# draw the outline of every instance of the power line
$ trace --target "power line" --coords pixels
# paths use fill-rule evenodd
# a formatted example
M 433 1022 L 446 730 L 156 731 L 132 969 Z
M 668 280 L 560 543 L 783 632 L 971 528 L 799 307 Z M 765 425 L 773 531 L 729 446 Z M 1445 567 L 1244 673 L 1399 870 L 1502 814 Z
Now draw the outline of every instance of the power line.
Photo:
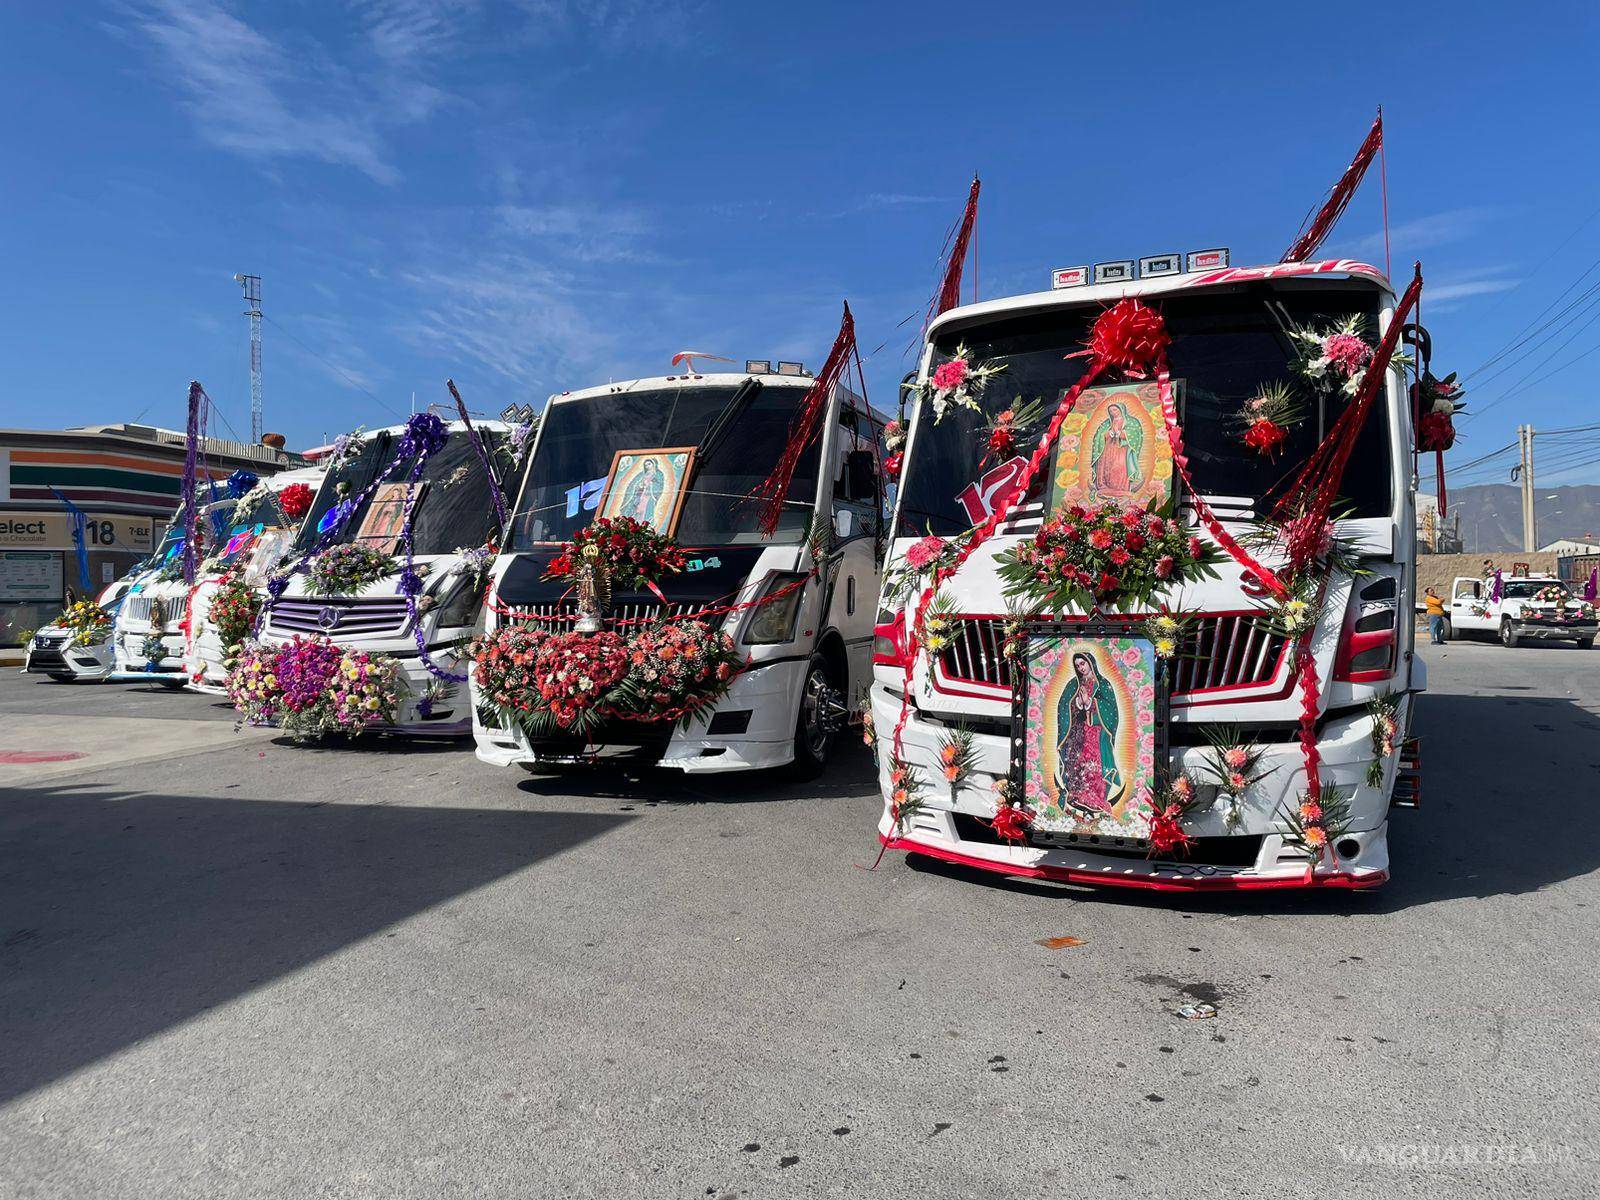
M 339 366 L 309 346 L 285 327 L 276 319 L 264 313 L 263 318 L 290 338 L 294 343 L 333 370 L 351 386 L 365 394 L 378 404 L 390 412 L 403 417 L 407 415 L 400 413 L 398 409 L 381 399 L 369 389 L 353 378 Z

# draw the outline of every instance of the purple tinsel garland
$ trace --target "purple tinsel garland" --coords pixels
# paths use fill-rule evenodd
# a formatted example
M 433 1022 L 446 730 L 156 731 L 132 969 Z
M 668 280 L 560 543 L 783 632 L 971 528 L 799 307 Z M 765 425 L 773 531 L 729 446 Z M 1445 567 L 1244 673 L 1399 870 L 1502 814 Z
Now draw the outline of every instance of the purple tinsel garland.
M 182 576 L 185 583 L 193 586 L 198 560 L 197 536 L 198 532 L 197 472 L 201 441 L 205 435 L 201 408 L 209 402 L 201 384 L 192 380 L 189 386 L 185 460 L 182 479 L 182 502 L 184 509 L 184 545 L 182 563 Z
M 433 413 L 418 413 L 409 419 L 390 466 L 357 497 L 340 502 L 333 511 L 338 514 L 309 550 L 287 567 L 273 574 L 266 583 L 269 601 L 257 616 L 253 635 L 258 632 L 270 603 L 282 597 L 293 574 L 302 569 L 309 560 L 326 549 L 348 521 L 350 516 L 383 483 L 389 481 L 404 461 L 415 458 L 408 480 L 409 484 L 400 537 L 405 549 L 405 564 L 399 576 L 397 591 L 405 596 L 407 612 L 421 661 L 427 671 L 436 678 L 453 683 L 464 682 L 469 676 L 447 671 L 436 665 L 426 647 L 426 640 L 418 618 L 417 599 L 422 590 L 422 580 L 414 566 L 412 518 L 417 484 L 429 458 L 446 444 L 449 434 L 443 422 Z M 492 472 L 489 477 L 493 488 Z

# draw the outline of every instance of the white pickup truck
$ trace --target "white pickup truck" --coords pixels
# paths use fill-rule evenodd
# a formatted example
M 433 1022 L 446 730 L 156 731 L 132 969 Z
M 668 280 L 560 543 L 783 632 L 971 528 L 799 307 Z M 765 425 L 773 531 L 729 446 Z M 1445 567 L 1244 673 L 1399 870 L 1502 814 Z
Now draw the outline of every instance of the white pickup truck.
M 1447 629 L 1448 636 L 1495 634 L 1504 646 L 1514 647 L 1528 640 L 1572 640 L 1585 649 L 1594 645 L 1598 626 L 1595 606 L 1572 594 L 1560 579 L 1547 575 L 1502 576 L 1499 599 L 1493 599 L 1493 579 L 1458 577 L 1453 582 Z

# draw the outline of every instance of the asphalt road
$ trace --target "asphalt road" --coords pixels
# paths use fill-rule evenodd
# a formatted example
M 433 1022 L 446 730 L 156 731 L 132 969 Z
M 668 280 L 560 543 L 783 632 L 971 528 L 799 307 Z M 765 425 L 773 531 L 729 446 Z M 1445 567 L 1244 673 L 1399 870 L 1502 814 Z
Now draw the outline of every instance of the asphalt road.
M 1154 897 L 997 881 L 889 857 L 872 873 L 874 796 L 865 753 L 854 747 L 820 784 L 801 789 L 749 778 L 535 777 L 483 767 L 462 747 L 302 748 L 260 736 L 213 742 L 225 713 L 201 697 L 54 685 L 6 671 L 0 682 L 0 738 L 24 716 L 34 752 L 104 743 L 155 718 L 187 730 L 164 759 L 110 767 L 100 755 L 40 778 L 0 760 L 0 1197 L 350 1197 L 1512 1196 L 1593 1196 L 1600 1173 L 1600 1020 L 1596 920 L 1600 915 L 1600 651 L 1458 644 L 1428 652 L 1434 686 L 1423 710 L 1425 808 L 1396 817 L 1393 883 L 1375 894 Z M 1174 1011 L 1192 997 L 1217 1003 L 1215 1021 L 1181 1021 Z M 1065 935 L 1083 944 L 1050 950 L 1038 941 Z

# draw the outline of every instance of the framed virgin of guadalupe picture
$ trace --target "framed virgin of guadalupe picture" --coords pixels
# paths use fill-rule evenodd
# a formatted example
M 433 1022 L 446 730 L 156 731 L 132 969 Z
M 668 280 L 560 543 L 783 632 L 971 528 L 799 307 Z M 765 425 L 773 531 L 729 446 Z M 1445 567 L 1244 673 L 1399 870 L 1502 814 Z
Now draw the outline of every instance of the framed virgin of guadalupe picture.
M 1020 782 L 1025 802 L 1034 809 L 1033 831 L 1037 834 L 1147 839 L 1166 758 L 1167 696 L 1153 643 L 1133 623 L 1039 625 L 1028 631 L 1015 701 L 1014 778 Z
M 403 529 L 407 503 L 410 498 L 413 509 L 421 500 L 427 485 L 426 480 L 413 484 L 406 482 L 381 484 L 376 488 L 355 540 L 370 546 L 384 554 L 394 554 Z
M 1175 474 L 1158 385 L 1153 381 L 1086 387 L 1061 427 L 1046 497 L 1046 512 L 1053 512 L 1072 504 L 1092 507 L 1112 501 L 1135 507 L 1157 508 L 1173 498 Z M 1173 380 L 1174 405 L 1180 405 L 1182 383 Z
M 661 534 L 670 536 L 675 530 L 691 477 L 696 451 L 695 447 L 620 450 L 615 453 L 596 519 L 628 517 L 639 521 Z

